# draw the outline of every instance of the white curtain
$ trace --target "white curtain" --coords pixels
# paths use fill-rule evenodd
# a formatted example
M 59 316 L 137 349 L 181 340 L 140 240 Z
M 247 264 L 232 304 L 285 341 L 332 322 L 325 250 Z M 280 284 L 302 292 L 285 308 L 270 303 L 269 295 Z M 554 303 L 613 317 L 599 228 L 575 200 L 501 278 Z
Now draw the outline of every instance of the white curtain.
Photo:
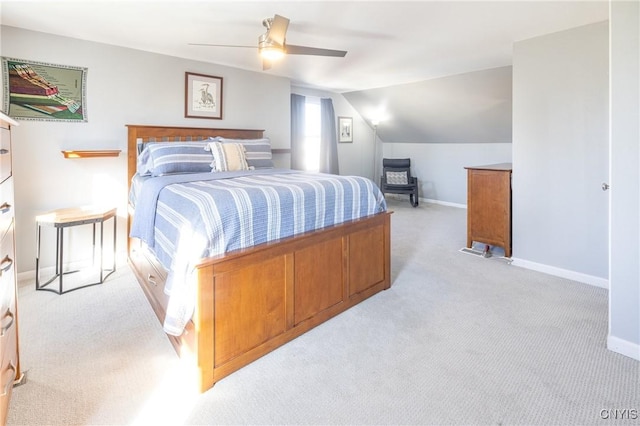
M 305 96 L 295 94 L 291 94 L 291 169 L 304 170 L 305 168 L 304 152 L 305 134 Z
M 324 97 L 321 101 L 321 119 L 320 152 L 319 171 L 323 173 L 339 174 L 337 144 L 336 119 L 333 106 L 332 99 Z

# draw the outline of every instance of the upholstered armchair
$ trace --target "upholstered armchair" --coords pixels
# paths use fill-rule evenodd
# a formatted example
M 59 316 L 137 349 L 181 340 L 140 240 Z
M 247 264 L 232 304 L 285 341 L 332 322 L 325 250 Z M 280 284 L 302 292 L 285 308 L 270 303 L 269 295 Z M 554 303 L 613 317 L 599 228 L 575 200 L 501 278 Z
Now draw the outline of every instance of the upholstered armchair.
M 418 206 L 418 184 L 417 177 L 411 176 L 410 166 L 411 162 L 410 158 L 402 159 L 395 159 L 383 158 L 383 168 L 380 185 L 380 188 L 383 193 L 408 194 L 413 207 Z

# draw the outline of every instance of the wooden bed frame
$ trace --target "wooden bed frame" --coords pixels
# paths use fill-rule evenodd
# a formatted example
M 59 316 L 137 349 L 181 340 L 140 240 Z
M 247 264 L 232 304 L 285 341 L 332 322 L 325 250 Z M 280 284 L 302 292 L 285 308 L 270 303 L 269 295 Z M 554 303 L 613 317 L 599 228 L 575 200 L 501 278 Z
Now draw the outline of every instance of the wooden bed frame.
M 224 377 L 373 295 L 390 287 L 390 213 L 386 212 L 347 223 L 202 260 L 197 267 L 197 299 L 194 316 L 180 337 L 167 335 L 178 353 L 195 371 L 200 392 L 204 392 Z M 136 170 L 137 142 L 197 140 L 215 136 L 234 138 L 262 138 L 263 130 L 245 130 L 128 125 L 128 185 Z M 137 239 L 129 238 L 129 263 L 143 290 L 160 321 L 164 320 L 168 299 L 163 290 L 167 274 L 151 252 Z M 129 228 L 133 212 L 129 211 Z

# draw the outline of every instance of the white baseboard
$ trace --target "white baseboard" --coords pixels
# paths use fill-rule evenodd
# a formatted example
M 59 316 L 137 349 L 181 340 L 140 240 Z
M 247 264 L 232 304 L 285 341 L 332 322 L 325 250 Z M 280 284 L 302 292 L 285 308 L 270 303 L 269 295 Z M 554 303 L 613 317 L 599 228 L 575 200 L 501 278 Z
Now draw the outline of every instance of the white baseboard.
M 556 276 L 584 283 L 609 290 L 609 283 L 608 279 L 603 278 L 555 267 L 547 265 L 516 258 L 512 258 L 512 265 L 534 270 Z
M 453 207 L 466 209 L 467 208 L 466 204 L 462 204 L 444 201 L 433 199 L 424 198 L 420 197 L 418 202 L 436 204 Z M 408 200 L 408 195 L 392 194 L 385 194 L 385 198 L 392 198 L 395 200 Z
M 640 345 L 638 344 L 609 335 L 607 338 L 607 349 L 620 354 L 631 358 L 640 361 Z
M 35 280 L 35 270 L 29 270 L 31 271 L 27 271 L 21 272 L 17 274 L 17 278 L 18 282 L 20 282 L 29 280 Z
M 30 281 L 35 281 L 35 269 L 30 270 L 17 273 L 17 281 L 19 282 L 27 280 Z M 116 268 L 120 268 L 127 265 L 127 259 L 126 252 L 118 252 L 116 255 Z M 70 269 L 79 269 L 87 266 L 87 261 L 72 262 L 65 263 L 65 270 Z M 49 266 L 45 267 L 41 267 L 41 278 L 51 276 L 55 273 L 54 266 Z M 106 269 L 110 267 L 110 265 L 105 265 Z
M 467 205 L 463 204 L 456 203 L 444 201 L 439 200 L 431 199 L 420 198 L 421 201 L 428 203 L 436 204 L 453 207 L 467 209 Z

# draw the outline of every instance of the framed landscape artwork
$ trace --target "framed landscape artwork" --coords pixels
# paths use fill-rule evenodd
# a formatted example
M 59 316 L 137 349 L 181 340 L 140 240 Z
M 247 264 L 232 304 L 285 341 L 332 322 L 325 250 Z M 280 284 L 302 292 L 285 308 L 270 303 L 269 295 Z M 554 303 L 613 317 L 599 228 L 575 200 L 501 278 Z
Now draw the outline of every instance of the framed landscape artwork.
M 221 77 L 185 72 L 185 117 L 192 118 L 222 119 L 223 81 Z

